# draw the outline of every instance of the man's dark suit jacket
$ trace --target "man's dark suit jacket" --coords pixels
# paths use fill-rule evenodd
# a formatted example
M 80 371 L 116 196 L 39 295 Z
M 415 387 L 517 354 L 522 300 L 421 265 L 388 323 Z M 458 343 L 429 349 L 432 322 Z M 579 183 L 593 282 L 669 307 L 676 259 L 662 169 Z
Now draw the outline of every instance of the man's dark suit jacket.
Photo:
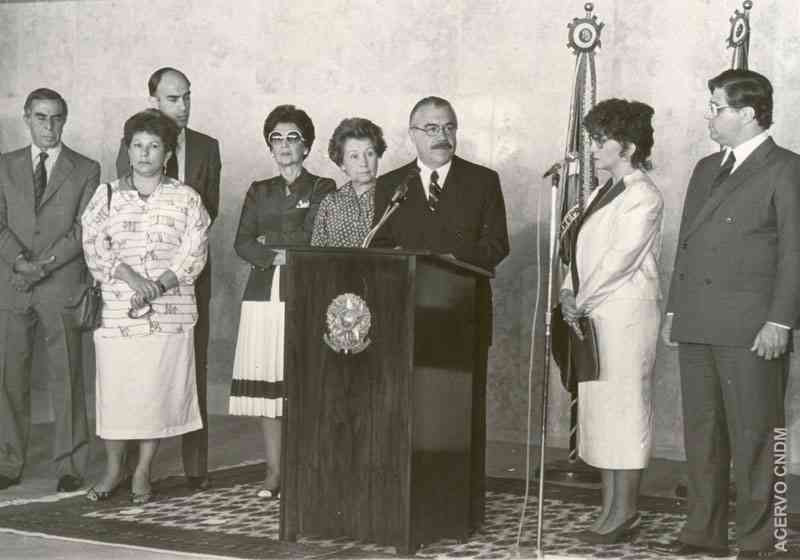
M 441 254 L 451 253 L 459 259 L 493 272 L 495 268 L 509 253 L 505 206 L 498 174 L 488 168 L 454 157 L 445 181 L 436 213 L 430 211 L 421 180 L 418 175 L 409 182 L 407 197 L 375 236 L 372 247 L 391 247 L 400 246 L 408 250 L 425 250 Z M 488 278 L 478 282 L 478 347 L 474 349 L 478 366 L 473 378 L 471 484 L 471 527 L 478 530 L 483 523 L 485 503 L 486 385 L 488 348 L 491 341 L 492 325 L 492 297 Z M 416 165 L 414 161 L 379 178 L 376 186 L 375 203 L 375 222 L 379 220 L 396 188 Z
M 692 176 L 686 196 L 667 310 L 673 314 L 672 337 L 674 341 L 750 348 L 761 327 L 768 321 L 794 327 L 800 315 L 800 156 L 779 146 L 769 137 L 711 194 L 711 185 L 720 168 L 723 153 L 716 153 L 699 161 Z
M 376 235 L 372 247 L 390 247 L 399 246 L 409 250 L 427 250 L 437 253 L 451 253 L 459 259 L 491 271 L 509 254 L 509 247 L 505 207 L 498 174 L 491 169 L 454 157 L 439 201 L 438 210 L 435 214 L 430 211 L 420 177 L 416 177 L 409 183 L 407 198 Z M 416 165 L 415 161 L 378 178 L 375 197 L 375 222 L 380 218 L 396 188 Z

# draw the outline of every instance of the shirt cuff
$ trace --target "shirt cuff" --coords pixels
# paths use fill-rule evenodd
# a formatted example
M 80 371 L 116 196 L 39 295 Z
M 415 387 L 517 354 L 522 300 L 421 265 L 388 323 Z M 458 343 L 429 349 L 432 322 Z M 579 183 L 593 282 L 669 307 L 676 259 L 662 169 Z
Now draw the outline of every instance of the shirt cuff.
M 768 324 L 773 325 L 786 330 L 792 330 L 792 326 L 787 326 L 783 324 L 770 321 L 767 321 L 766 324 Z

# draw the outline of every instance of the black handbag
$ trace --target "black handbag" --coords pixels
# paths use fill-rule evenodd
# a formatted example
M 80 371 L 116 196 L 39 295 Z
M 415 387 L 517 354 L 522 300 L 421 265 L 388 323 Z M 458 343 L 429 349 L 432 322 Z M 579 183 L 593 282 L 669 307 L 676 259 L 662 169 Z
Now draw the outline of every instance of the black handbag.
M 578 325 L 583 335 L 582 341 L 564 318 L 559 304 L 553 311 L 551 324 L 552 354 L 561 372 L 562 385 L 569 391 L 574 393 L 579 382 L 596 381 L 600 379 L 600 361 L 598 345 L 597 332 L 592 319 L 588 317 L 582 317 L 578 319 Z
M 86 287 L 75 304 L 66 307 L 73 312 L 76 323 L 80 329 L 89 331 L 97 328 L 101 325 L 102 319 L 102 294 L 100 282 L 96 282 L 92 285 Z
M 100 327 L 102 322 L 102 308 L 103 306 L 101 285 L 99 281 L 95 281 L 93 284 L 86 287 L 81 294 L 76 303 L 66 306 L 73 314 L 77 325 L 81 330 L 90 331 Z M 106 183 L 107 191 L 107 203 L 109 213 L 112 193 L 111 185 Z
M 580 317 L 577 322 L 583 337 L 582 341 L 570 325 L 565 321 L 560 304 L 554 308 L 551 318 L 551 352 L 560 370 L 562 383 L 565 389 L 574 394 L 577 390 L 577 384 L 581 382 L 596 381 L 600 379 L 600 361 L 596 328 L 590 317 Z M 573 222 L 568 234 L 570 254 L 570 272 L 574 289 L 577 295 L 580 283 L 574 259 L 578 231 L 582 221 L 578 219 Z

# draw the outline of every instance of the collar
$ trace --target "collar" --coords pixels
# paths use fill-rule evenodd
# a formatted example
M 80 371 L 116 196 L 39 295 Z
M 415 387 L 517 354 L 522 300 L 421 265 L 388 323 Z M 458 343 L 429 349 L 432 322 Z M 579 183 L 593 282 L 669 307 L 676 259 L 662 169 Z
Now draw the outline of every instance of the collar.
M 721 166 L 726 161 L 730 153 L 733 152 L 736 159 L 733 167 L 731 173 L 737 169 L 762 143 L 768 139 L 770 135 L 768 130 L 765 130 L 755 136 L 733 148 L 727 147 L 725 149 L 725 153 L 721 162 Z
M 63 145 L 60 141 L 59 144 L 52 148 L 45 150 L 32 143 L 31 148 L 32 159 L 35 166 L 38 162 L 39 154 L 45 151 L 48 155 L 48 159 L 46 161 L 48 164 L 53 162 L 59 157 Z
M 435 169 L 433 169 L 427 166 L 417 157 L 416 164 L 420 170 L 420 175 L 423 185 L 428 186 L 430 183 L 430 176 L 434 170 L 437 172 L 439 185 L 443 187 L 447 176 L 454 160 L 452 159 L 445 164 Z

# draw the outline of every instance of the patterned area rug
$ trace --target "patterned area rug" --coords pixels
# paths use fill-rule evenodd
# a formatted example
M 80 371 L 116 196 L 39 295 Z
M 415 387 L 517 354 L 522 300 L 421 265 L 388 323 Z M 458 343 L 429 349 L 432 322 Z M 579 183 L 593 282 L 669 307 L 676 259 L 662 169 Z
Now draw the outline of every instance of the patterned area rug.
M 0 528 L 94 541 L 235 558 L 394 558 L 394 549 L 346 539 L 320 539 L 304 536 L 295 543 L 278 542 L 279 505 L 277 501 L 265 501 L 257 496 L 264 465 L 248 465 L 214 473 L 212 489 L 192 494 L 183 487 L 181 478 L 167 479 L 157 485 L 158 499 L 144 506 L 133 508 L 122 495 L 101 504 L 93 504 L 78 496 L 51 503 L 36 503 L 0 508 Z M 572 536 L 586 527 L 599 509 L 599 492 L 595 490 L 548 485 L 545 496 L 544 549 L 548 557 L 585 558 L 611 558 L 627 560 L 674 558 L 651 550 L 647 545 L 654 542 L 668 542 L 676 537 L 684 519 L 682 503 L 678 500 L 643 498 L 641 530 L 633 543 L 592 547 L 583 544 Z M 489 479 L 485 527 L 466 542 L 442 541 L 421 548 L 416 556 L 420 558 L 464 558 L 491 559 L 536 557 L 536 498 L 530 500 L 518 550 L 516 541 L 525 488 L 520 480 Z M 731 527 L 731 539 L 736 538 Z

